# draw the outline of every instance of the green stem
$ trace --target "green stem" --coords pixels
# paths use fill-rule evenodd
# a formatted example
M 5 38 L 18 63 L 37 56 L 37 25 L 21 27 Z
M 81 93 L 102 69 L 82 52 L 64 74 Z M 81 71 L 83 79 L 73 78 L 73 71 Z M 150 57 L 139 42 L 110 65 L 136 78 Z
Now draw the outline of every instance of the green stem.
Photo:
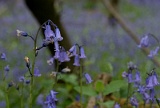
M 10 108 L 9 100 L 8 93 L 8 89 L 6 92 L 5 98 L 6 96 L 6 108 Z
M 21 108 L 24 108 L 23 95 L 23 83 L 22 85 L 20 98 L 21 102 Z
M 56 60 L 56 71 L 57 73 L 55 79 L 55 83 L 53 83 L 53 87 L 52 87 L 53 89 L 55 85 L 56 85 L 58 81 L 58 76 L 59 64 L 58 60 Z
M 36 58 L 36 47 L 38 34 L 41 28 L 40 26 L 39 28 L 36 35 L 34 42 L 34 47 L 33 52 L 34 50 L 33 55 L 34 53 L 33 57 L 33 61 L 31 71 L 31 73 L 33 76 L 31 76 L 30 89 L 29 103 L 29 108 L 32 108 L 33 104 L 33 89 L 34 77 L 34 70 Z
M 81 108 L 83 108 L 82 99 L 82 94 L 83 92 L 82 85 L 83 87 L 82 82 L 82 78 L 83 66 L 83 61 L 80 61 L 81 64 L 79 73 L 80 79 L 80 100 Z
M 130 90 L 129 92 L 131 85 L 131 83 L 128 83 L 128 89 L 127 93 L 128 91 L 127 96 L 126 106 L 128 107 L 129 99 Z

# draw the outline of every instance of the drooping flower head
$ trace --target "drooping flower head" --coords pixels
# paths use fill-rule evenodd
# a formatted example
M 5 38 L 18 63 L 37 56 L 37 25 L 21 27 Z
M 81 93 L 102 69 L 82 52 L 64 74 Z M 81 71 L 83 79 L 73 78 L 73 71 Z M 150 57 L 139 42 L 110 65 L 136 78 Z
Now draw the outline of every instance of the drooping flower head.
M 1 53 L 1 58 L 2 60 L 6 60 L 6 54 L 5 53 Z
M 45 28 L 44 26 L 45 30 L 44 32 L 45 36 L 45 39 L 48 40 L 52 40 L 55 36 L 54 32 L 51 30 L 51 26 L 49 24 L 49 20 L 46 25 L 45 23 Z
M 55 41 L 62 41 L 63 40 L 63 36 L 62 38 L 60 31 L 58 27 L 56 27 L 55 32 L 55 39 L 56 37 Z
M 146 36 L 144 36 L 141 40 L 139 45 L 137 46 L 140 48 L 144 47 L 148 47 L 149 45 L 149 39 L 147 34 Z
M 80 58 L 86 58 L 85 51 L 84 53 L 84 49 L 81 45 L 80 48 Z
M 115 103 L 114 108 L 121 108 L 119 104 L 116 102 L 116 105 Z
M 34 70 L 34 76 L 39 77 L 41 76 L 39 69 L 36 67 Z
M 134 97 L 136 96 L 134 96 L 130 98 L 130 101 L 131 105 L 136 107 L 137 108 L 138 108 L 138 100 Z
M 85 73 L 84 76 L 86 80 L 86 83 L 89 84 L 93 81 L 91 78 L 91 76 L 87 73 Z
M 22 36 L 27 37 L 28 35 L 29 34 L 23 31 L 17 30 L 17 35 L 18 37 Z
M 80 59 L 78 54 L 76 54 L 74 58 L 74 62 L 73 65 L 76 66 L 80 66 Z
M 149 58 L 153 58 L 154 56 L 158 54 L 159 48 L 160 50 L 159 46 L 157 47 L 156 48 L 156 49 L 150 51 L 150 54 L 148 56 Z

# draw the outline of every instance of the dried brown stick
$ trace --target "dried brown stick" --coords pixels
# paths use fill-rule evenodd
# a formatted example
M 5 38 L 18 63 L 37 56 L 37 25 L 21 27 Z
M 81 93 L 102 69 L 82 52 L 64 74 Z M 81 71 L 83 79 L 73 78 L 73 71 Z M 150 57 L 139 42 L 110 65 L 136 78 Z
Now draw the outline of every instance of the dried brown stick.
M 125 32 L 126 30 L 126 33 L 130 34 L 127 36 L 129 36 L 137 43 L 135 44 L 139 44 L 140 41 L 136 35 L 127 25 L 119 13 L 115 10 L 113 6 L 111 5 L 109 0 L 102 0 L 103 3 L 105 7 L 115 18 L 120 25 L 124 30 Z M 151 59 L 153 63 L 159 67 L 160 67 L 160 63 L 156 58 L 155 56 L 153 59 Z M 141 48 L 141 49 L 147 56 L 149 53 L 149 49 L 145 48 Z

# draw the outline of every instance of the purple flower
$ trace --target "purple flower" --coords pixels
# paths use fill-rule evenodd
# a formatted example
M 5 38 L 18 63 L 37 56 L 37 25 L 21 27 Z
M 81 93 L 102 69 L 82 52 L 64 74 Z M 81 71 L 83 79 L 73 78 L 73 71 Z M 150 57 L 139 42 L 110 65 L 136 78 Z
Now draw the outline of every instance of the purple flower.
M 159 85 L 159 84 L 156 72 L 153 72 L 152 74 L 147 77 L 146 82 L 146 87 L 150 89 L 151 89 L 155 86 Z
M 85 73 L 84 76 L 86 80 L 86 83 L 89 84 L 93 81 L 88 73 Z
M 5 53 L 1 53 L 1 58 L 2 60 L 6 60 L 6 54 Z
M 77 53 L 76 45 L 76 44 L 72 46 L 69 50 L 69 52 L 73 55 L 71 56 L 75 56 L 77 54 L 76 51 Z
M 136 107 L 137 108 L 138 108 L 138 102 L 136 98 L 134 97 L 136 96 L 134 96 L 130 98 L 130 101 L 131 105 Z
M 154 88 L 152 89 L 150 89 L 150 100 L 153 101 L 155 100 L 155 92 Z
M 123 72 L 122 75 L 123 78 L 127 78 L 128 77 L 128 73 L 127 72 Z
M 63 38 L 60 33 L 60 31 L 57 27 L 55 30 L 56 38 L 57 41 L 62 41 L 63 39 Z
M 55 36 L 54 32 L 51 30 L 51 27 L 48 23 L 45 27 L 45 32 L 44 30 L 45 38 L 46 40 L 50 40 L 54 38 Z
M 139 45 L 138 46 L 139 48 L 144 47 L 148 47 L 149 45 L 149 39 L 147 34 L 146 36 L 142 38 Z
M 64 48 L 63 47 L 60 49 L 60 53 L 59 56 L 60 54 L 59 61 L 61 62 L 65 62 L 70 61 L 70 59 L 67 54 Z
M 22 82 L 26 81 L 25 80 L 24 76 L 20 76 L 22 77 L 19 77 L 19 81 Z
M 114 108 L 121 108 L 119 104 L 117 102 L 114 106 Z
M 148 57 L 153 58 L 156 54 L 157 56 L 158 50 L 159 52 L 159 47 L 156 47 L 156 49 L 150 51 L 150 55 L 149 53 Z
M 80 66 L 80 62 L 79 64 L 80 60 L 79 55 L 77 53 L 74 58 L 74 62 L 73 65 L 76 66 Z
M 4 70 L 7 72 L 9 72 L 10 69 L 8 64 L 7 66 L 4 67 Z
M 60 55 L 60 51 L 56 51 L 55 54 L 54 59 L 59 59 Z
M 85 51 L 84 53 L 84 49 L 81 45 L 80 48 L 80 58 L 86 58 Z
M 57 97 L 56 99 L 56 94 L 59 92 L 56 92 L 52 90 L 51 90 L 49 95 L 46 97 L 46 101 L 44 102 L 47 106 L 49 108 L 56 108 L 56 101 L 58 101 Z
M 41 76 L 39 69 L 36 67 L 34 70 L 34 76 L 39 77 Z
M 130 71 L 128 74 L 128 83 L 133 83 L 134 81 L 132 75 L 132 73 Z
M 21 36 L 27 37 L 29 35 L 27 33 L 23 31 L 17 30 L 17 35 L 18 37 Z
M 30 84 L 30 80 L 26 80 L 25 82 L 26 84 Z

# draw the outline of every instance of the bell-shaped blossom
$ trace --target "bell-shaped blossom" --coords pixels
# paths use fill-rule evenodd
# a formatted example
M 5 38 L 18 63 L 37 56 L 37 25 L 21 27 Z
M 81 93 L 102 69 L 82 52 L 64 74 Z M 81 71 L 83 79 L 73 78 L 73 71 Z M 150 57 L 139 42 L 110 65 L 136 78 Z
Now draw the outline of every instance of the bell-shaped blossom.
M 21 36 L 27 37 L 28 35 L 29 34 L 23 31 L 17 30 L 17 35 L 18 37 Z
M 9 72 L 10 69 L 8 64 L 7 66 L 4 67 L 4 70 L 7 72 Z
M 154 88 L 149 90 L 150 92 L 150 99 L 153 103 L 155 99 L 155 92 Z
M 77 53 L 76 44 L 72 46 L 69 50 L 69 52 L 73 55 L 71 56 L 75 56 Z
M 74 62 L 73 65 L 76 66 L 80 66 L 80 59 L 78 54 L 76 54 L 74 58 Z
M 133 77 L 131 72 L 129 72 L 128 75 L 128 83 L 133 83 L 134 82 Z
M 41 76 L 39 69 L 36 67 L 34 70 L 34 76 L 39 77 Z
M 1 53 L 1 58 L 2 60 L 6 60 L 6 54 L 5 53 Z
M 84 76 L 86 80 L 86 83 L 89 84 L 93 81 L 91 78 L 91 76 L 87 73 L 85 73 Z
M 62 41 L 63 39 L 63 37 L 62 37 L 59 29 L 57 27 L 55 30 L 55 33 L 57 41 Z
M 80 58 L 86 58 L 85 51 L 84 53 L 84 49 L 81 45 L 80 48 Z
M 147 34 L 146 36 L 142 38 L 139 45 L 138 46 L 139 48 L 144 47 L 148 47 L 149 45 L 149 39 Z
M 150 89 L 155 88 L 153 87 L 159 85 L 159 84 L 156 72 L 153 72 L 152 74 L 147 77 L 146 82 L 146 87 Z
M 114 108 L 121 108 L 119 104 L 117 102 L 114 106 Z
M 156 47 L 156 49 L 150 51 L 150 54 L 148 56 L 149 58 L 153 58 L 156 54 L 157 55 L 160 48 L 158 47 Z
M 138 100 L 134 97 L 136 96 L 134 96 L 130 98 L 130 101 L 131 105 L 136 107 L 137 108 L 138 108 Z
M 66 62 L 70 61 L 70 59 L 67 54 L 65 50 L 63 48 L 61 51 L 60 49 L 60 54 L 59 61 L 62 62 Z
M 45 27 L 45 31 L 44 32 L 46 41 L 47 40 L 49 40 L 54 38 L 55 36 L 54 32 L 51 30 L 51 27 L 48 23 Z

